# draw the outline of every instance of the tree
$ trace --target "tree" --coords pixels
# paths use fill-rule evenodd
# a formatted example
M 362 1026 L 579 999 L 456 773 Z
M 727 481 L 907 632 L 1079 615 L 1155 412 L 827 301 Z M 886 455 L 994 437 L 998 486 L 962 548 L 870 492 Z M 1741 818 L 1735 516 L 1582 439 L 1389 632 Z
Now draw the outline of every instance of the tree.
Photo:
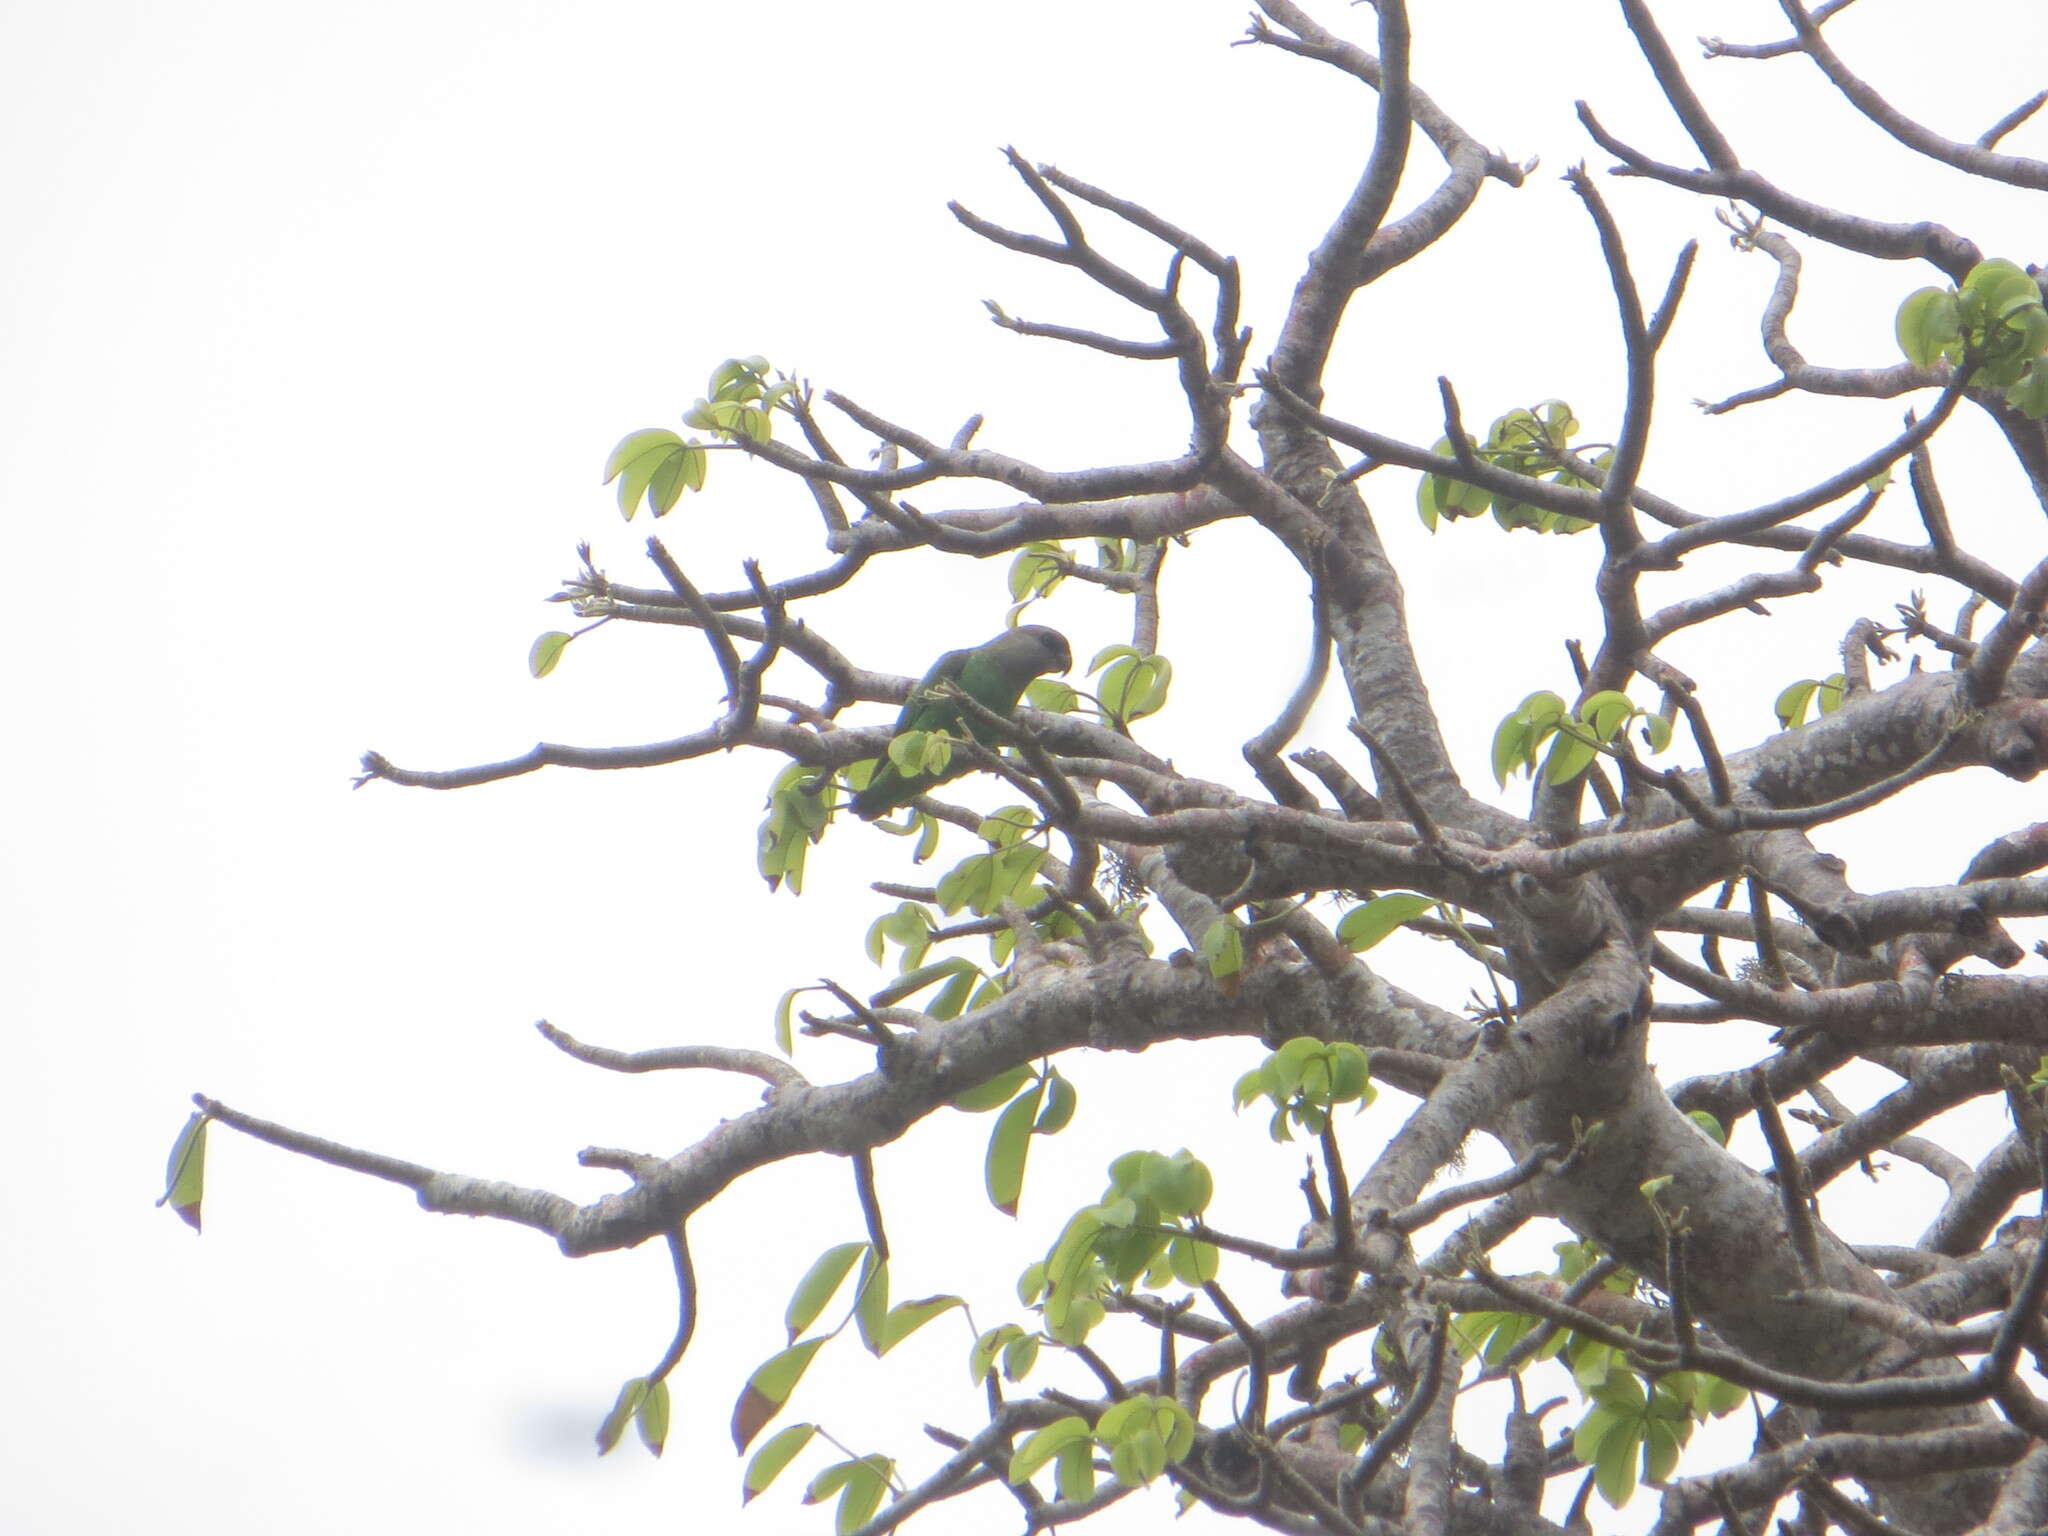
M 2004 923 L 2048 912 L 2048 823 L 1952 851 L 1955 883 L 1869 893 L 1816 837 L 1900 795 L 1960 795 L 1985 772 L 2032 779 L 2048 746 L 2048 655 L 2037 642 L 2048 564 L 2013 572 L 1965 547 L 1936 486 L 1932 441 L 1969 407 L 1997 431 L 2026 490 L 2048 504 L 2048 315 L 2037 276 L 1938 224 L 1871 220 L 1783 189 L 1738 158 L 1641 0 L 1622 16 L 1705 168 L 1660 162 L 1581 109 L 1586 130 L 1624 174 L 1720 201 L 1737 248 L 1777 267 L 1762 334 L 1778 379 L 1709 410 L 1818 395 L 1917 400 L 1906 425 L 1815 484 L 1732 514 L 1645 484 L 1660 350 L 1680 320 L 1694 249 L 1647 290 L 1595 178 L 1570 172 L 1619 315 L 1623 402 L 1609 442 L 1587 442 L 1564 401 L 1534 401 L 1470 431 L 1450 382 L 1433 448 L 1366 427 L 1325 387 L 1349 306 L 1456 230 L 1489 182 L 1520 187 L 1530 169 L 1484 148 L 1410 79 L 1404 7 L 1381 0 L 1370 45 L 1346 41 L 1285 0 L 1264 0 L 1253 42 L 1358 80 L 1378 103 L 1371 150 L 1256 367 L 1234 261 L 1142 204 L 1012 154 L 1045 233 L 954 210 L 974 234 L 1092 281 L 1159 336 L 993 315 L 1007 330 L 1168 367 L 1185 399 L 1190 445 L 1178 457 L 1059 471 L 976 443 L 978 422 L 935 438 L 748 357 L 719 366 L 683 426 L 630 433 L 607 465 L 623 510 L 664 516 L 742 457 L 784 473 L 815 502 L 829 559 L 811 575 L 706 593 L 651 539 L 657 585 L 632 586 L 586 559 L 559 596 L 588 624 L 535 642 L 537 676 L 599 624 L 670 624 L 703 632 L 725 685 L 725 712 L 688 736 L 640 747 L 560 748 L 451 772 L 366 757 L 364 781 L 455 789 L 546 767 L 643 768 L 751 746 L 783 757 L 760 834 L 761 875 L 796 892 L 819 841 L 873 840 L 846 805 L 884 758 L 906 778 L 967 768 L 897 826 L 936 873 L 884 880 L 868 947 L 900 974 L 866 997 L 833 980 L 783 998 L 779 1054 L 689 1043 L 631 1057 L 543 1029 L 566 1054 L 602 1068 L 735 1070 L 765 1083 L 765 1104 L 667 1155 L 586 1152 L 629 1187 L 590 1206 L 319 1140 L 207 1098 L 173 1158 L 172 1204 L 195 1217 L 208 1123 L 413 1188 L 424 1207 L 527 1224 L 579 1256 L 662 1239 L 673 1254 L 684 1322 L 654 1367 L 627 1384 L 601 1434 L 660 1440 L 696 1317 L 690 1216 L 765 1165 L 824 1152 L 853 1160 L 868 1232 L 791 1277 L 790 1343 L 740 1388 L 733 1421 L 755 1489 L 824 1442 L 784 1410 L 820 1354 L 834 1297 L 877 1354 L 960 1305 L 950 1294 L 890 1304 L 887 1225 L 871 1154 L 949 1107 L 989 1115 L 988 1196 L 1014 1211 L 1034 1145 L 1076 1113 L 1070 1053 L 1249 1039 L 1261 1046 L 1236 1095 L 1315 1153 L 1303 1211 L 1255 1234 L 1209 1224 L 1210 1169 L 1138 1139 L 1044 1249 L 1017 1254 L 1022 1306 L 972 1343 L 989 1415 L 933 1467 L 856 1444 L 812 1478 L 846 1529 L 888 1530 L 931 1503 L 1002 1484 L 1038 1525 L 1076 1522 L 1163 1476 L 1187 1499 L 1284 1529 L 1540 1529 L 1658 1482 L 1663 1528 L 1756 1527 L 1790 1494 L 1816 1525 L 2021 1529 L 2048 1520 L 2048 1418 L 2020 1369 L 2048 1279 L 2036 1218 L 2001 1219 L 2041 1180 L 2040 977 L 2008 974 L 2027 954 Z M 1481 798 L 1445 743 L 1381 529 L 1401 498 L 1360 496 L 1367 475 L 1406 470 L 1450 561 L 1484 514 L 1521 545 L 1597 547 L 1588 642 L 1496 726 L 1490 768 L 1518 808 Z M 864 666 L 804 610 L 914 554 L 1009 560 L 1013 619 L 1082 584 L 1131 602 L 1128 643 L 1102 648 L 1072 684 L 1040 680 L 1014 716 L 953 699 L 963 730 L 892 733 L 879 722 L 914 683 Z M 1158 636 L 1179 573 L 1229 523 L 1254 526 L 1310 587 L 1311 662 L 1299 679 L 1245 705 L 1252 795 L 1173 759 L 1146 726 L 1175 684 Z M 1695 684 L 1675 662 L 1763 603 L 1842 590 L 1861 570 L 1896 585 L 1896 623 L 1850 622 L 1838 673 L 1768 679 L 1782 729 L 1743 746 L 1742 700 Z M 1787 337 L 1805 250 L 1933 266 L 1895 317 L 1904 362 L 1875 370 L 1810 364 Z M 1802 52 L 1859 111 L 1911 150 L 1990 184 L 2041 188 L 2048 168 L 1996 149 L 2026 110 L 1961 144 L 1903 117 L 1834 54 L 1815 19 L 1788 0 L 1789 41 L 1707 48 L 1728 61 Z M 1878 1248 L 1836 1236 L 1834 1180 L 1883 1152 L 1934 1170 L 1949 1198 L 1925 1234 Z M 1462 955 L 1472 1002 L 1431 1003 L 1359 958 L 1404 925 Z M 1777 1031 L 1750 1064 L 1673 1081 L 1655 1067 L 1673 1031 L 1748 1023 Z M 1968 1161 L 1915 1134 L 1934 1115 L 1977 1100 L 2011 1111 L 2014 1132 Z M 1678 1472 L 1694 1423 L 1758 1402 L 1758 1447 Z M 1552 1217 L 1572 1231 L 1551 1273 L 1508 1273 L 1518 1231 Z M 1293 752 L 1334 665 L 1355 738 Z M 1861 1110 L 1830 1086 L 1867 1060 L 1904 1084 Z M 1569 1427 L 1536 1404 L 1560 1354 L 1584 1400 Z M 1418 129 L 1447 169 L 1395 217 Z M 1964 616 L 1945 627 L 1911 586 L 1936 578 L 1963 594 Z M 1468 1178 L 1461 1149 L 1482 1135 L 1506 1152 L 1502 1172 Z M 1910 542 L 1862 531 L 1905 501 L 1920 524 Z M 1293 1301 L 1262 1313 L 1251 1294 L 1277 1274 Z M 1469 1400 L 1451 1385 L 1485 1374 L 1506 1385 Z M 827 1083 L 852 1047 L 872 1066 Z M 1760 1135 L 1766 1168 L 1727 1148 Z M 1021 500 L 977 509 L 990 483 Z M 1795 1147 L 1788 1113 L 1821 1131 Z

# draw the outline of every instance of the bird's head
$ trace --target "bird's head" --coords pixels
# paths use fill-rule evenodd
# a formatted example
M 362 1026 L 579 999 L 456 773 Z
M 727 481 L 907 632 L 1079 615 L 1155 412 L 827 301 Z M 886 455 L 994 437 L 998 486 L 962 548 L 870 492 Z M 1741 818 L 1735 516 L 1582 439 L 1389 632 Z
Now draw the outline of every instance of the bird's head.
M 1069 641 L 1058 631 L 1047 626 L 1031 625 L 1019 627 L 1014 633 L 1021 638 L 1029 639 L 1037 649 L 1039 664 L 1035 669 L 1036 675 L 1054 672 L 1065 673 L 1071 670 L 1073 663 Z

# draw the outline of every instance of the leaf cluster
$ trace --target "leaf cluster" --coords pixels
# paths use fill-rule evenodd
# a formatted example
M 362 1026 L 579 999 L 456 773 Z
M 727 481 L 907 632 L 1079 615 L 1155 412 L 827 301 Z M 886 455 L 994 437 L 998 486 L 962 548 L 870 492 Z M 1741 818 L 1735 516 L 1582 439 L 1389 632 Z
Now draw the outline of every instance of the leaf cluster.
M 1668 717 L 1642 709 L 1620 691 L 1604 690 L 1589 696 L 1574 714 L 1558 694 L 1545 690 L 1531 694 L 1497 725 L 1492 744 L 1492 766 L 1498 784 L 1504 787 L 1510 775 L 1519 770 L 1535 775 L 1538 771 L 1537 753 L 1548 744 L 1540 769 L 1545 784 L 1565 785 L 1585 771 L 1604 748 L 1608 750 L 1631 721 L 1642 720 L 1644 742 L 1653 753 L 1667 748 L 1673 731 Z
M 2008 404 L 2033 421 L 2048 418 L 2048 369 L 2041 361 L 2048 348 L 2048 313 L 2037 278 L 2013 262 L 1995 258 L 1973 266 L 1958 286 L 1920 288 L 1903 301 L 1896 316 L 1896 333 L 1902 351 L 1916 366 L 1929 367 L 1940 361 L 1973 368 L 1973 381 L 1997 390 Z
M 1580 426 L 1567 403 L 1552 399 L 1530 408 L 1516 408 L 1495 419 L 1484 441 L 1471 446 L 1477 460 L 1510 473 L 1571 488 L 1596 488 L 1570 466 L 1580 453 L 1570 442 Z M 1417 491 L 1418 510 L 1425 527 L 1435 533 L 1440 522 L 1480 516 L 1490 510 L 1502 529 L 1571 535 L 1592 526 L 1588 521 L 1526 504 L 1508 493 L 1493 492 L 1445 473 L 1424 473 Z M 1456 444 L 1446 436 L 1434 445 L 1437 456 L 1452 456 Z M 1612 448 L 1602 448 L 1590 461 L 1603 470 L 1612 458 Z
M 1171 1398 L 1141 1392 L 1108 1406 L 1092 1425 L 1080 1415 L 1068 1415 L 1034 1432 L 1018 1446 L 1011 1458 L 1007 1479 L 1014 1484 L 1026 1483 L 1049 1463 L 1055 1466 L 1055 1488 L 1061 1500 L 1076 1501 L 1088 1497 L 1095 1488 L 1094 1449 L 1106 1451 L 1115 1478 L 1128 1486 L 1144 1486 L 1189 1454 L 1194 1444 L 1195 1421 Z
M 1106 1290 L 1164 1286 L 1173 1281 L 1196 1287 L 1215 1280 L 1220 1260 L 1215 1246 L 1167 1226 L 1198 1215 L 1208 1205 L 1214 1181 L 1206 1166 L 1185 1149 L 1173 1155 L 1143 1151 L 1126 1152 L 1110 1164 L 1110 1182 L 1101 1200 L 1074 1213 L 1044 1259 L 1027 1268 L 1018 1284 L 1019 1299 L 1041 1309 L 1049 1336 L 1062 1344 L 1079 1345 L 1107 1313 L 1100 1298 Z
M 1275 1142 L 1291 1141 L 1294 1127 L 1319 1136 L 1328 1128 L 1333 1110 L 1342 1103 L 1356 1103 L 1361 1113 L 1378 1096 L 1370 1078 L 1368 1052 L 1352 1043 L 1299 1036 L 1289 1040 L 1238 1079 L 1233 1092 L 1234 1105 L 1239 1110 L 1264 1097 L 1273 1107 L 1268 1133 Z

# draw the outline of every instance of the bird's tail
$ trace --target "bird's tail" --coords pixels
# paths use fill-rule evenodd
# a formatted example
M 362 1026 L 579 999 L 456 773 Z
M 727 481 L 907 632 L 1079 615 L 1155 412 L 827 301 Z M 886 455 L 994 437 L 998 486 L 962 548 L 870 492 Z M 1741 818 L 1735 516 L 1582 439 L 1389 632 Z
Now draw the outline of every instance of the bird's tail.
M 855 815 L 864 821 L 874 821 L 890 813 L 908 798 L 908 788 L 899 772 L 885 760 L 865 788 L 855 793 L 849 803 Z

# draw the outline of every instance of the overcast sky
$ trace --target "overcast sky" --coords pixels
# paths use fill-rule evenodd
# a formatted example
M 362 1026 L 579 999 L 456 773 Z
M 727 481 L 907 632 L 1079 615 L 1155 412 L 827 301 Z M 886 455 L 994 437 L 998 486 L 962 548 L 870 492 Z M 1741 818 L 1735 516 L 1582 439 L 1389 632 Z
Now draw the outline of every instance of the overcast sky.
M 0 195 L 11 212 L 0 313 L 0 504 L 18 621 L 0 908 L 11 942 L 0 998 L 13 1038 L 5 1143 L 0 1532 L 560 1532 L 618 1520 L 741 1519 L 726 1417 L 746 1370 L 780 1346 L 779 1310 L 809 1257 L 861 1230 L 844 1167 L 769 1170 L 693 1222 L 706 1325 L 681 1373 L 671 1455 L 592 1457 L 588 1437 L 618 1384 L 658 1358 L 674 1320 L 665 1256 L 653 1249 L 570 1264 L 531 1231 L 423 1216 L 401 1192 L 217 1134 L 202 1240 L 150 1205 L 193 1090 L 341 1141 L 591 1199 L 617 1184 L 573 1162 L 587 1143 L 670 1153 L 756 1100 L 744 1079 L 608 1078 L 545 1047 L 534 1019 L 622 1048 L 700 1039 L 763 1046 L 780 990 L 827 973 L 876 986 L 859 951 L 881 839 L 848 826 L 814 855 L 808 895 L 769 897 L 752 870 L 753 826 L 776 763 L 755 755 L 619 776 L 552 772 L 449 796 L 348 783 L 366 747 L 418 768 L 495 760 L 543 739 L 607 745 L 675 736 L 711 718 L 719 689 L 694 636 L 603 630 L 536 684 L 524 660 L 580 538 L 624 581 L 652 580 L 598 473 L 625 431 L 676 422 L 721 358 L 754 352 L 938 438 L 982 411 L 984 444 L 1057 466 L 1175 454 L 1186 429 L 1165 375 L 997 332 L 980 301 L 1040 319 L 1114 321 L 1094 295 L 977 242 L 945 213 L 948 197 L 1017 224 L 1034 214 L 997 152 L 1005 143 L 1147 202 L 1247 263 L 1250 320 L 1266 342 L 1301 261 L 1362 164 L 1374 102 L 1334 74 L 1243 47 L 1241 0 L 955 5 L 133 4 L 10 7 L 0 58 Z M 1470 420 L 1558 395 L 1601 437 L 1619 408 L 1616 327 L 1587 222 L 1556 173 L 1593 150 L 1570 115 L 1577 95 L 1653 153 L 1693 161 L 1608 6 L 1418 5 L 1418 80 L 1478 138 L 1543 168 L 1353 309 L 1330 408 L 1420 442 L 1437 438 L 1436 374 L 1456 380 Z M 1258 1053 L 1078 1062 L 1082 1116 L 1040 1151 L 1018 1226 L 987 1210 L 978 1173 L 986 1122 L 952 1117 L 880 1157 L 903 1294 L 965 1289 L 982 1327 L 1016 1315 L 1006 1287 L 1126 1146 L 1193 1147 L 1219 1170 L 1226 1210 L 1268 1236 L 1299 1157 L 1224 1112 L 1223 1086 Z M 1682 404 L 1767 380 L 1753 325 L 1771 264 L 1730 251 L 1705 206 L 1658 187 L 1607 183 L 1647 288 L 1690 235 L 1705 251 L 1660 384 L 1671 410 L 1644 477 L 1702 511 L 1727 511 L 1813 481 L 1896 429 L 1898 403 L 1773 406 L 1706 423 Z M 1494 721 L 1532 688 L 1570 689 L 1560 638 L 1591 633 L 1584 544 L 1419 529 L 1410 476 L 1366 482 L 1402 566 L 1426 669 L 1475 785 Z M 1180 681 L 1147 737 L 1191 771 L 1241 782 L 1237 744 L 1265 722 L 1305 656 L 1301 580 L 1236 529 L 1175 552 L 1162 645 Z M 1691 65 L 1753 163 L 1798 190 L 1881 217 L 1941 217 L 2000 255 L 2039 257 L 2039 212 L 1923 172 L 1821 92 L 1802 62 L 1705 65 Z M 1875 3 L 1843 17 L 1837 41 L 1912 110 L 1966 139 L 2036 88 L 2048 27 L 2032 0 L 1949 6 L 1947 29 Z M 793 1410 L 925 1470 L 924 1420 L 972 1429 L 964 1328 L 948 1318 L 879 1368 L 838 1345 Z M 1005 561 L 961 571 L 906 559 L 811 616 L 866 664 L 908 671 L 1001 625 Z M 1904 597 L 1902 584 L 1845 582 L 1678 661 L 1706 682 L 1725 745 L 1764 734 L 1781 683 L 1827 672 L 1848 621 Z M 732 587 L 747 555 L 780 579 L 823 563 L 807 499 L 775 476 L 723 459 L 661 532 L 701 586 Z M 1977 783 L 1936 844 L 1902 804 L 1841 845 L 1864 887 L 1948 879 L 1983 836 L 2037 817 L 2016 785 Z M 1892 308 L 1932 270 L 1856 268 L 1813 252 L 1795 334 L 1816 361 L 1890 363 Z M 1941 462 L 1964 541 L 2016 563 L 2038 557 L 2040 524 L 1983 431 L 1960 421 Z M 1670 35 L 1780 36 L 1769 0 L 1663 4 Z M 1082 653 L 1128 635 L 1116 602 L 1065 592 L 1048 611 Z M 1389 949 L 1395 974 L 1455 1005 L 1469 982 L 1420 943 Z M 829 1530 L 778 1487 L 736 1529 Z M 1703 1035 L 1669 1044 L 1674 1078 L 1750 1048 Z M 822 1078 L 860 1071 L 859 1053 L 809 1041 L 800 1060 Z M 993 1494 L 929 1525 L 958 1531 L 1013 1517 Z M 1343 753 L 1342 714 L 1327 702 L 1309 737 Z M 1320 16 L 1365 36 L 1369 12 L 1323 3 Z M 1129 1527 L 1166 1517 L 1164 1493 L 1127 1505 Z M 1885 1188 L 1892 1207 L 1929 1197 L 1903 1170 Z M 1912 537 L 1903 497 L 1872 525 Z

